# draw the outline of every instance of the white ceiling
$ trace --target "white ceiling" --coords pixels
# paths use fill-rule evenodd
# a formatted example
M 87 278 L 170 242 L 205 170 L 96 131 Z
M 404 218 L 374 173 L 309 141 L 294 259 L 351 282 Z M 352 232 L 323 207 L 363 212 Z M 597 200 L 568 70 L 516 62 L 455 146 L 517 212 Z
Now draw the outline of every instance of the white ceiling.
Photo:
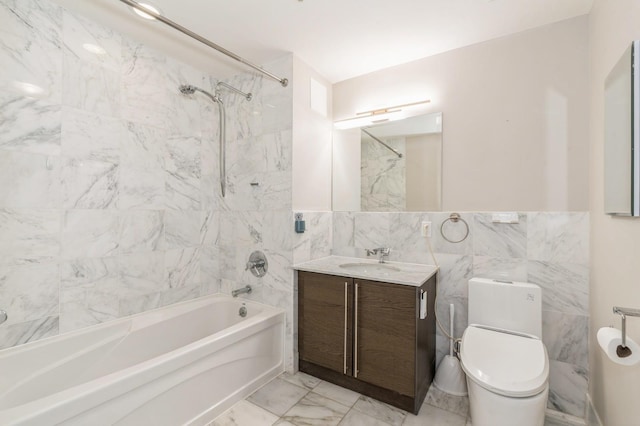
M 291 0 L 143 0 L 158 5 L 166 17 L 256 64 L 265 64 L 291 51 L 333 83 L 406 62 L 588 13 L 594 0 Z M 120 0 L 55 0 L 60 4 L 207 71 L 218 77 L 225 77 L 247 68 L 157 22 L 150 22 L 137 18 Z

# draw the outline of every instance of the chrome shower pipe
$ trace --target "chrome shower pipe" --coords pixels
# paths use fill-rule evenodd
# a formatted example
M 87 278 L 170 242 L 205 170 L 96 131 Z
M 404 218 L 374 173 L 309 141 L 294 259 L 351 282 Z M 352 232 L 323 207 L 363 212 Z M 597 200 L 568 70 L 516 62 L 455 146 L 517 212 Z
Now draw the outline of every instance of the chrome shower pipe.
M 225 197 L 226 193 L 226 129 L 225 125 L 226 119 L 226 114 L 224 105 L 221 99 L 218 95 L 214 95 L 204 90 L 192 85 L 181 85 L 179 88 L 180 92 L 185 95 L 189 95 L 193 94 L 197 91 L 205 95 L 215 103 L 218 105 L 219 119 L 220 123 L 219 146 L 220 185 L 222 197 Z
M 196 40 L 241 63 L 250 67 L 274 80 L 278 81 L 283 87 L 287 87 L 288 83 L 288 79 L 279 77 L 265 70 L 261 67 L 218 45 L 214 43 L 194 32 L 149 9 L 145 8 L 136 2 L 131 0 L 118 0 L 127 5 L 155 18 L 155 19 Z
M 380 139 L 373 135 L 369 132 L 363 128 L 361 128 L 361 131 L 373 139 L 377 142 L 381 144 L 394 153 L 400 158 L 402 158 L 403 154 L 396 150 Z

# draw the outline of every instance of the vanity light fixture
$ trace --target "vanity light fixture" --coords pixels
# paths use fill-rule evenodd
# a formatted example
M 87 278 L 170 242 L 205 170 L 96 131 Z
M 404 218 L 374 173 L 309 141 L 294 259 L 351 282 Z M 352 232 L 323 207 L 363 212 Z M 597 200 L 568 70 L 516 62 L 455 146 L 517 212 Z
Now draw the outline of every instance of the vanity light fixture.
M 356 117 L 334 122 L 334 126 L 338 129 L 346 129 L 378 124 L 383 122 L 399 120 L 423 113 L 426 105 L 430 103 L 430 100 L 419 101 L 395 106 L 382 108 L 374 110 L 356 113 Z
M 140 8 L 131 6 L 132 11 L 141 18 L 149 20 L 157 20 L 156 16 L 162 15 L 162 13 L 158 7 L 150 3 L 146 2 L 135 2 Z M 144 9 L 151 13 L 147 13 L 140 9 Z

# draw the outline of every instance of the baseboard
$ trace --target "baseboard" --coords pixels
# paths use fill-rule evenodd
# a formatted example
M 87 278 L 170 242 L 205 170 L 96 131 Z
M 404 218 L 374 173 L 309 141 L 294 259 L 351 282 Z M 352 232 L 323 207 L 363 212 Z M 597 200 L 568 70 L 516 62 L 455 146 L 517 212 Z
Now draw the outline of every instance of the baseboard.
M 589 394 L 586 395 L 587 401 L 587 406 L 586 410 L 587 410 L 586 416 L 587 424 L 589 426 L 603 426 L 603 423 L 598 414 L 593 403 L 591 398 Z
M 578 417 L 547 408 L 545 414 L 547 418 L 552 419 L 564 424 L 574 426 L 587 426 L 585 419 Z

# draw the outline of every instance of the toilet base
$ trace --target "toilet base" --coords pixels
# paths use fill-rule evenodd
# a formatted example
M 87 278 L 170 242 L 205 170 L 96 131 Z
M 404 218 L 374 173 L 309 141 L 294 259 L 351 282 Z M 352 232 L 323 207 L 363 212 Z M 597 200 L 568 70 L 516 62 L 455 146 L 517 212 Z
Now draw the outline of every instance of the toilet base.
M 477 383 L 467 377 L 467 381 L 471 419 L 473 426 L 544 426 L 545 412 L 549 388 L 548 384 L 543 391 L 536 395 L 522 398 L 508 397 L 493 393 L 477 384 Z

